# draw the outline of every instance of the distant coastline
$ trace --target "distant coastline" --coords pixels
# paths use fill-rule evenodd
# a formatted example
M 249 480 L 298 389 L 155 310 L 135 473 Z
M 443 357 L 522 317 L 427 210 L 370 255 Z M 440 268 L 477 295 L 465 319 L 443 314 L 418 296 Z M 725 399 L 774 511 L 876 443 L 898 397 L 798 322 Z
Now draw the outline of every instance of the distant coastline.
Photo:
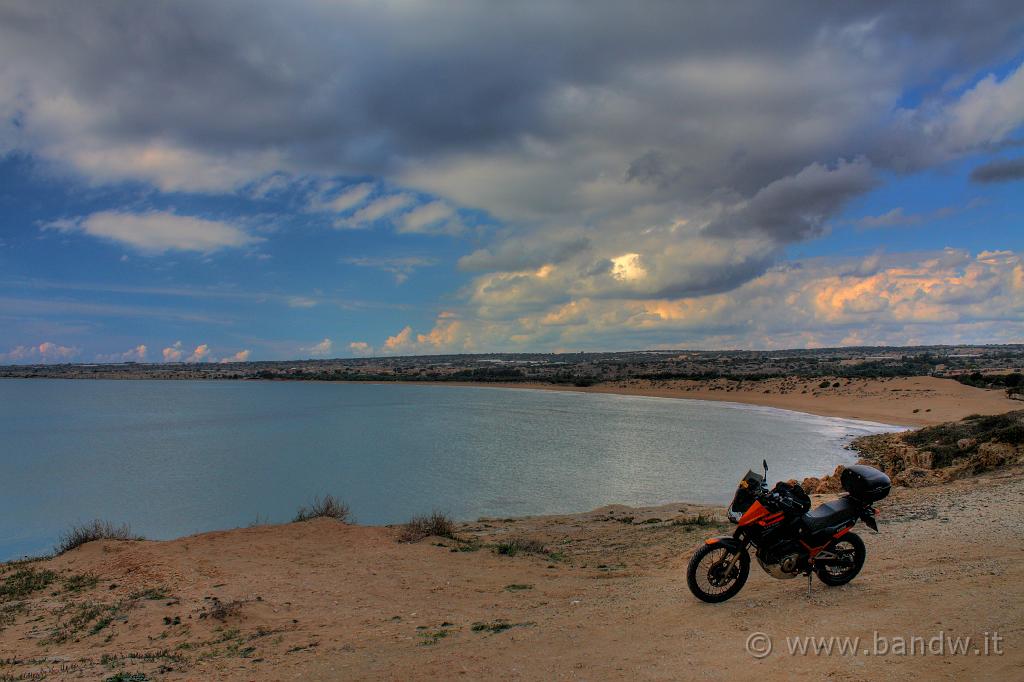
M 998 414 L 1021 408 L 1023 403 L 1008 398 L 1001 392 L 967 386 L 954 381 L 932 377 L 916 377 L 856 380 L 836 388 L 820 389 L 819 382 L 797 377 L 759 381 L 752 389 L 737 388 L 724 380 L 696 381 L 664 381 L 632 380 L 584 386 L 515 382 L 400 381 L 380 382 L 335 382 L 340 383 L 362 383 L 522 389 L 611 394 L 740 403 L 788 410 L 821 416 L 845 418 L 899 426 L 918 427 L 958 420 L 972 414 Z
M 826 417 L 835 417 L 902 426 L 922 427 L 957 420 L 976 414 L 994 415 L 1022 409 L 1022 401 L 1008 397 L 1004 391 L 980 388 L 937 377 L 906 377 L 823 380 L 819 377 L 786 376 L 747 382 L 724 379 L 692 380 L 666 380 L 630 379 L 583 386 L 537 382 L 394 380 L 333 380 L 274 378 L 240 378 L 233 381 L 302 381 L 316 383 L 391 385 L 395 384 L 440 387 L 509 388 L 586 393 L 596 393 L 735 402 Z M 188 379 L 165 379 L 134 376 L 96 378 L 133 381 L 208 381 L 199 377 Z M 74 377 L 46 376 L 37 378 L 57 379 Z M 227 377 L 218 381 L 232 381 Z
M 245 377 L 234 379 L 225 376 L 218 381 L 301 381 L 324 383 L 500 388 L 592 393 L 730 402 L 770 407 L 823 416 L 844 418 L 910 427 L 928 426 L 961 419 L 971 414 L 999 414 L 1022 408 L 1022 401 L 1008 398 L 1004 391 L 974 387 L 951 379 L 927 376 L 867 378 L 783 376 L 744 382 L 722 378 L 699 380 L 676 379 L 658 380 L 640 378 L 605 382 L 581 386 L 570 384 L 526 381 L 390 380 L 337 380 Z M 123 375 L 94 377 L 98 379 L 135 381 L 150 380 L 210 380 L 199 377 L 179 379 Z M 93 377 L 49 375 L 31 378 L 69 379 L 88 379 Z
M 972 414 L 998 414 L 1021 408 L 1024 395 L 1024 344 L 983 345 L 889 346 L 747 351 L 652 350 L 564 353 L 498 353 L 202 363 L 109 363 L 0 366 L 0 378 L 50 378 L 132 380 L 295 381 L 501 387 L 722 401 L 767 406 L 824 416 L 849 418 L 905 426 L 924 426 L 958 420 Z

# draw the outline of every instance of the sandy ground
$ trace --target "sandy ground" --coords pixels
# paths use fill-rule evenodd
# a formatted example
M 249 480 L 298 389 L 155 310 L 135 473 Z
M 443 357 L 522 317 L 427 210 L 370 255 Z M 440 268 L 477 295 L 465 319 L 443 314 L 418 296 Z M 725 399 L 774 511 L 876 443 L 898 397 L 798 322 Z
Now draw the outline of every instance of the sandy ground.
M 463 385 L 605 393 L 737 402 L 775 407 L 814 414 L 865 420 L 897 425 L 924 426 L 957 420 L 971 414 L 999 414 L 1024 408 L 1024 402 L 1007 398 L 1004 392 L 970 387 L 950 379 L 923 377 L 880 379 L 833 379 L 830 383 L 839 383 L 839 387 L 820 388 L 822 381 L 789 377 L 739 384 L 726 380 L 703 381 L 673 380 L 667 381 L 631 380 L 581 387 L 546 384 L 439 382 L 435 385 Z
M 640 510 L 611 506 L 580 515 L 480 521 L 461 527 L 460 536 L 484 545 L 475 551 L 457 551 L 472 546 L 434 537 L 402 545 L 394 528 L 350 526 L 328 520 L 209 533 L 165 542 L 96 542 L 29 568 L 56 571 L 56 580 L 21 603 L 0 635 L 0 678 L 46 674 L 48 679 L 101 679 L 120 673 L 146 672 L 150 679 L 241 680 L 417 679 L 874 680 L 1020 680 L 1024 665 L 1024 472 L 1020 467 L 935 488 L 896 490 L 883 505 L 881 535 L 862 529 L 869 556 L 862 574 L 846 587 L 827 588 L 815 579 L 810 597 L 805 579 L 775 581 L 754 565 L 748 584 L 736 598 L 719 606 L 700 603 L 688 593 L 683 572 L 689 553 L 707 536 L 730 529 L 679 524 L 699 510 L 721 516 L 722 510 L 680 504 Z M 982 654 L 864 655 L 878 637 L 933 637 L 939 634 L 973 637 Z M 861 637 L 858 655 L 788 655 L 786 636 Z M 498 555 L 489 545 L 511 537 L 526 537 L 544 542 L 547 554 Z M 748 637 L 760 631 L 774 640 L 774 652 L 761 660 L 744 650 Z M 982 655 L 985 633 L 998 633 L 1002 655 Z M 20 567 L 7 566 L 1 581 Z

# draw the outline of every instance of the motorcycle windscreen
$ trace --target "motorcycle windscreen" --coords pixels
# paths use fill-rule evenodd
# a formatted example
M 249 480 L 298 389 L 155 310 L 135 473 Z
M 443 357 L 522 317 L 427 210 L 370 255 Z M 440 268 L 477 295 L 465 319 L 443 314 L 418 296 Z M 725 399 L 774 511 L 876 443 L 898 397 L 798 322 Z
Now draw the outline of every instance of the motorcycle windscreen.
M 764 480 L 763 476 L 752 471 L 748 471 L 741 481 L 737 489 L 729 509 L 729 517 L 738 519 L 742 514 L 746 512 L 756 499 L 756 493 L 760 488 Z

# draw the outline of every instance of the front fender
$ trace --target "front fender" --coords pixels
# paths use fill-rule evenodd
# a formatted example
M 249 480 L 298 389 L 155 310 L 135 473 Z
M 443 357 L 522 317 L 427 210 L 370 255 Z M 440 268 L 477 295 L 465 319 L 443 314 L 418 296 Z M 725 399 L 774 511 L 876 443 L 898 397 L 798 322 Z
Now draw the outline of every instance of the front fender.
M 709 545 L 716 544 L 720 544 L 726 547 L 731 552 L 743 550 L 743 543 L 731 536 L 718 536 L 706 539 L 704 543 Z

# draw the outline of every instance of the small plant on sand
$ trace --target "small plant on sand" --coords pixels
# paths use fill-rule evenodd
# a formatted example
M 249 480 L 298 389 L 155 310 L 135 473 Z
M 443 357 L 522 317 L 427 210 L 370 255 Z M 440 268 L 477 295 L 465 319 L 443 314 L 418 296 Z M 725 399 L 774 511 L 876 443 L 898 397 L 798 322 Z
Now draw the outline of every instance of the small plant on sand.
M 301 522 L 319 518 L 331 518 L 344 523 L 349 520 L 350 513 L 350 509 L 348 505 L 331 495 L 327 495 L 322 498 L 316 497 L 313 502 L 309 507 L 303 506 L 299 508 L 292 522 Z
M 424 646 L 429 646 L 437 644 L 440 640 L 450 636 L 450 631 L 445 629 L 437 629 L 439 630 L 428 631 L 419 633 L 419 637 L 423 640 L 419 643 Z
M 500 633 L 515 627 L 531 627 L 536 624 L 532 622 L 512 623 L 504 619 L 498 619 L 490 622 L 476 622 L 471 627 L 472 632 L 484 632 L 494 634 Z
M 199 615 L 199 619 L 212 618 L 221 622 L 224 622 L 233 617 L 239 615 L 245 602 L 241 600 L 233 600 L 224 602 L 216 597 L 207 598 L 210 602 L 209 609 L 202 611 Z M 237 636 L 237 631 L 228 630 L 229 633 L 234 632 L 233 636 Z
M 55 553 L 59 555 L 74 549 L 89 542 L 100 540 L 142 540 L 142 536 L 134 535 L 127 524 L 115 525 L 108 521 L 97 519 L 90 522 L 73 526 L 61 536 L 55 549 Z
M 74 574 L 60 579 L 64 586 L 64 591 L 68 593 L 76 593 L 93 589 L 99 583 L 99 578 L 95 574 L 87 573 L 85 574 Z
M 146 682 L 150 679 L 146 674 L 141 672 L 131 673 L 123 671 L 106 678 L 104 682 Z
M 540 555 L 547 554 L 547 549 L 543 543 L 534 539 L 518 537 L 520 538 L 513 538 L 500 542 L 495 545 L 495 553 L 511 557 L 520 554 L 535 554 Z
M 695 527 L 704 527 L 717 525 L 717 523 L 712 515 L 708 515 L 700 513 L 693 516 L 685 516 L 674 519 L 670 522 L 672 526 Z
M 0 633 L 6 627 L 15 623 L 18 616 L 28 611 L 28 607 L 24 601 L 16 601 L 6 604 L 0 605 Z
M 17 599 L 22 599 L 37 591 L 44 589 L 52 583 L 56 577 L 56 573 L 50 570 L 37 570 L 26 566 L 8 574 L 0 582 L 0 602 L 4 602 Z
M 415 542 L 427 537 L 434 536 L 452 539 L 457 539 L 455 535 L 455 524 L 448 516 L 440 512 L 436 511 L 428 515 L 415 517 L 401 527 L 399 542 Z

